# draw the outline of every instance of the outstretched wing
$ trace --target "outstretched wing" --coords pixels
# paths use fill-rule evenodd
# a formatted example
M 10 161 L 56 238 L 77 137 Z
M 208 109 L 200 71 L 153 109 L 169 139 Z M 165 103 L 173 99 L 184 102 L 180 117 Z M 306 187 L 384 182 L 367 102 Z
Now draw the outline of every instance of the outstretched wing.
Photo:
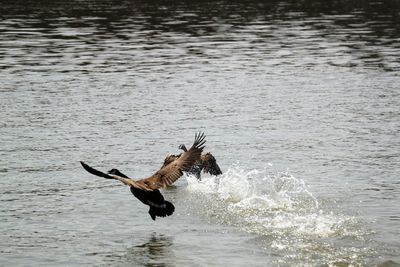
M 107 174 L 102 172 L 98 170 L 93 168 L 81 161 L 80 163 L 85 170 L 94 175 L 108 179 L 113 179 L 118 180 L 125 184 L 125 185 L 132 186 L 139 189 L 147 191 L 151 191 L 153 190 L 149 188 L 127 177 L 123 177 L 113 174 Z
M 204 148 L 205 141 L 205 137 L 204 133 L 197 133 L 195 136 L 195 140 L 191 148 L 186 152 L 169 164 L 163 167 L 159 170 L 152 176 L 148 178 L 137 181 L 139 183 L 144 184 L 152 189 L 156 189 L 168 186 L 175 182 L 177 179 L 183 175 L 183 171 L 188 171 L 198 159 L 200 159 L 201 154 Z
M 218 175 L 222 174 L 222 172 L 216 161 L 215 157 L 210 153 L 207 153 L 203 155 L 202 154 L 201 158 L 203 169 L 203 171 L 212 175 Z

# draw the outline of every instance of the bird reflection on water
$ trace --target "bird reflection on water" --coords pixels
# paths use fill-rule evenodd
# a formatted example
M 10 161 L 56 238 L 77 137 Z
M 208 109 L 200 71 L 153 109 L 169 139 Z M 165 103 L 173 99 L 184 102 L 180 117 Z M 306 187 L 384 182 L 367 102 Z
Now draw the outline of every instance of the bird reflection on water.
M 173 241 L 172 237 L 167 236 L 153 232 L 149 237 L 147 241 L 141 244 L 129 248 L 125 256 L 128 263 L 136 264 L 140 264 L 141 266 L 156 267 L 170 266 L 174 265 L 174 260 L 175 256 L 172 249 Z

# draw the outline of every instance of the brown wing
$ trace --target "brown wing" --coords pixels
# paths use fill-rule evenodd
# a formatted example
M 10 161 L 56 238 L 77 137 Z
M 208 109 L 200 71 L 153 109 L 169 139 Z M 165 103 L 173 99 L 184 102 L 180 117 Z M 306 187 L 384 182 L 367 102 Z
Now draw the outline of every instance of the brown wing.
M 126 177 L 122 177 L 117 175 L 111 174 L 107 174 L 102 172 L 98 170 L 93 168 L 81 161 L 80 163 L 85 170 L 94 175 L 108 179 L 113 179 L 118 180 L 125 184 L 125 185 L 132 186 L 139 189 L 147 191 L 153 191 L 153 190 L 131 179 Z
M 210 153 L 207 153 L 203 155 L 202 154 L 201 158 L 203 169 L 203 171 L 212 175 L 218 175 L 222 174 L 222 172 L 216 161 L 215 157 Z
M 182 155 L 180 154 L 178 155 L 167 155 L 161 168 L 159 169 L 161 169 L 166 166 L 173 162 L 174 161 Z
M 156 189 L 170 185 L 183 175 L 183 171 L 188 171 L 193 165 L 200 157 L 204 147 L 205 141 L 205 137 L 204 133 L 199 133 L 195 135 L 195 140 L 191 148 L 186 152 L 185 152 L 178 158 L 168 165 L 163 167 L 152 176 L 138 181 L 137 182 L 142 184 L 152 189 Z

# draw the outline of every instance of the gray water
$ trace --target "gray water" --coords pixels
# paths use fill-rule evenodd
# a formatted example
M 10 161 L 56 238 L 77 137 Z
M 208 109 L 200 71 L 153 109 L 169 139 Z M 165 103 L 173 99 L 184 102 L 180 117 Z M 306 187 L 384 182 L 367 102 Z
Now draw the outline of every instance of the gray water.
M 0 174 L 0 266 L 366 266 L 400 266 L 400 91 L 400 9 L 397 1 L 233 1 L 74 1 L 2 1 L 0 8 Z M 135 199 L 122 184 L 92 176 L 80 168 L 80 159 L 104 171 L 116 167 L 137 179 L 149 176 L 160 167 L 166 154 L 178 152 L 178 144 L 190 145 L 197 130 L 207 134 L 206 150 L 213 153 L 225 174 L 219 177 L 204 176 L 201 182 L 189 176 L 182 177 L 174 187 L 163 190 L 164 197 L 174 203 L 176 210 L 172 216 L 152 221 L 147 212 L 148 208 Z

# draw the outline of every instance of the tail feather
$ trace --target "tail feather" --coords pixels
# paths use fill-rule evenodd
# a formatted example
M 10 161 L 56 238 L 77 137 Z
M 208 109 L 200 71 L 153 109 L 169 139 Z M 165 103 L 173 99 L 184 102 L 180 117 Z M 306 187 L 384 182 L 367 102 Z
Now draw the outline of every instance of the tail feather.
M 166 215 L 168 216 L 172 215 L 175 209 L 174 205 L 170 202 L 169 201 L 165 201 L 166 207 Z
M 165 201 L 165 206 L 163 207 L 158 207 L 150 205 L 150 208 L 149 213 L 152 219 L 155 220 L 157 216 L 160 217 L 164 217 L 172 215 L 175 209 L 174 205 L 170 202 L 169 201 Z

